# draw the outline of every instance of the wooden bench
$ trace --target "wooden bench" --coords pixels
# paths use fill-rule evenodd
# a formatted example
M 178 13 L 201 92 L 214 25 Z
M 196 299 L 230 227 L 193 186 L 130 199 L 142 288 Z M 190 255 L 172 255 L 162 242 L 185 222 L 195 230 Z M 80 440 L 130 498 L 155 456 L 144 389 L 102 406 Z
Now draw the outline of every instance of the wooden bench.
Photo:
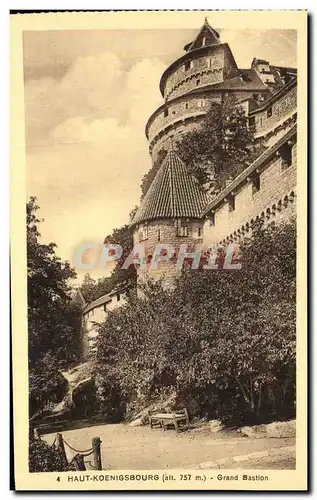
M 169 425 L 173 425 L 176 431 L 179 432 L 180 427 L 185 425 L 185 426 L 189 427 L 189 418 L 188 413 L 186 408 L 182 409 L 173 413 L 155 413 L 149 414 L 149 421 L 151 429 L 157 425 L 161 427 L 165 431 Z

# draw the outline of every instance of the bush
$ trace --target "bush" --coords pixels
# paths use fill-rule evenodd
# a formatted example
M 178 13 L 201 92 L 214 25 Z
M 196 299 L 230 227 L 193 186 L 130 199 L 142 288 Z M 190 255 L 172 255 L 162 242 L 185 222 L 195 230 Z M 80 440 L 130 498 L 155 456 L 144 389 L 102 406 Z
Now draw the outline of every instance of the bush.
M 31 440 L 29 446 L 29 472 L 60 472 L 64 471 L 69 470 L 68 466 L 65 462 L 63 457 L 59 450 L 56 449 L 55 446 L 50 446 L 43 441 L 39 440 Z
M 36 370 L 30 370 L 29 375 L 29 397 L 30 415 L 32 415 L 44 408 L 46 402 L 52 402 L 57 403 L 63 400 L 68 388 L 68 382 L 64 376 L 60 372 L 55 369 L 50 369 L 45 366 L 41 366 Z
M 242 270 L 207 270 L 187 271 L 177 280 L 175 290 L 171 291 L 164 290 L 162 283 L 149 280 L 143 284 L 140 297 L 131 296 L 126 304 L 121 309 L 111 312 L 100 329 L 97 354 L 98 364 L 96 384 L 105 408 L 112 414 L 120 415 L 124 406 L 134 401 L 143 401 L 146 407 L 163 393 L 176 393 L 178 406 L 187 406 L 192 415 L 218 418 L 229 424 L 261 422 L 294 416 L 295 387 L 296 291 L 296 245 L 295 224 L 291 222 L 277 227 L 255 228 L 252 238 L 245 240 L 242 246 Z

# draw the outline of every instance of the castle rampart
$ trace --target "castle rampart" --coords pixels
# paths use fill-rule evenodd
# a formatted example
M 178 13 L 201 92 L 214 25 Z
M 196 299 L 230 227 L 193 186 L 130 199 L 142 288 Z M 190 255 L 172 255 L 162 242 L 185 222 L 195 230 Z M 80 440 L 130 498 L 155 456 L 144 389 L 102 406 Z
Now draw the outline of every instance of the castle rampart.
M 237 242 L 251 231 L 253 223 L 261 219 L 266 223 L 288 219 L 295 214 L 296 206 L 296 183 L 297 177 L 296 173 L 297 163 L 296 126 L 292 127 L 275 145 L 270 148 L 231 183 L 216 197 L 210 203 L 203 213 L 207 217 L 204 223 L 203 239 L 205 244 Z

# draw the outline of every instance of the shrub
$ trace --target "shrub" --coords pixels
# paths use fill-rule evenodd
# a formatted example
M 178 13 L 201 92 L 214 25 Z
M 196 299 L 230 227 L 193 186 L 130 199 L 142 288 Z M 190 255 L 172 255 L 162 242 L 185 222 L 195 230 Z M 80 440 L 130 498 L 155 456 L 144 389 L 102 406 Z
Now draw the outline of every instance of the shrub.
M 192 415 L 220 418 L 228 424 L 260 422 L 278 418 L 288 418 L 294 415 L 295 386 L 296 292 L 296 245 L 295 224 L 291 222 L 277 227 L 255 228 L 252 238 L 246 239 L 242 246 L 242 270 L 209 270 L 185 271 L 177 281 L 174 291 L 163 290 L 162 283 L 149 280 L 143 284 L 139 298 L 132 296 L 121 309 L 111 312 L 100 329 L 97 356 L 98 360 L 97 379 L 98 392 L 114 414 L 120 414 L 122 407 L 134 401 L 143 401 L 145 406 L 152 403 L 163 392 L 175 392 L 179 406 L 187 406 Z
M 30 415 L 32 415 L 38 411 L 44 409 L 45 403 L 49 401 L 57 403 L 63 400 L 68 388 L 68 382 L 64 376 L 60 372 L 55 369 L 50 369 L 44 366 L 40 366 L 37 370 L 30 370 L 29 375 L 29 391 L 30 411 Z
M 55 446 L 50 446 L 43 441 L 39 440 L 31 440 L 29 446 L 29 472 L 60 472 L 64 471 L 69 470 L 68 466 L 65 462 L 63 457 L 59 450 L 56 449 Z

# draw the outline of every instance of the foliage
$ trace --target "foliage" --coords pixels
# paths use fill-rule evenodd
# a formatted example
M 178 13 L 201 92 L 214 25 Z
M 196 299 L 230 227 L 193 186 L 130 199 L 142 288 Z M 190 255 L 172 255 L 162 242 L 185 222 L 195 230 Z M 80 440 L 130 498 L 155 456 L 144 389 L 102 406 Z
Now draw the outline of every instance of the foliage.
M 173 291 L 164 290 L 161 282 L 144 282 L 139 298 L 132 294 L 127 303 L 120 310 L 109 313 L 106 322 L 101 326 L 98 342 L 98 364 L 96 382 L 101 399 L 110 396 L 111 388 L 115 387 L 116 401 L 123 405 L 140 398 L 149 403 L 160 395 L 161 391 L 176 391 L 178 404 L 186 404 L 193 414 L 208 415 L 231 423 L 243 421 L 248 422 L 291 416 L 294 411 L 295 383 L 296 265 L 295 226 L 293 222 L 278 227 L 254 228 L 253 235 L 242 244 L 242 268 L 238 270 L 208 270 L 184 271 Z
M 223 187 L 227 179 L 236 177 L 240 173 L 253 161 L 257 158 L 264 149 L 263 145 L 258 141 L 255 143 L 252 129 L 248 127 L 247 117 L 243 108 L 237 105 L 234 96 L 227 96 L 221 103 L 211 102 L 207 112 L 199 127 L 185 134 L 176 144 L 178 153 L 190 171 L 202 185 L 211 182 L 217 191 Z
M 35 369 L 31 369 L 29 373 L 29 409 L 30 415 L 33 415 L 40 410 L 44 408 L 47 402 L 59 403 L 64 397 L 68 388 L 68 383 L 65 377 L 54 367 L 54 364 L 47 355 L 42 362 Z
M 160 167 L 162 163 L 165 158 L 167 152 L 163 147 L 158 153 L 157 158 L 153 163 L 152 167 L 143 177 L 141 183 L 141 202 L 142 200 L 146 194 Z
M 100 297 L 107 294 L 111 291 L 112 287 L 112 281 L 110 277 L 106 277 L 100 278 L 96 280 L 88 273 L 86 273 L 82 282 L 80 286 L 81 293 L 82 293 L 87 303 L 90 303 Z
M 60 472 L 70 470 L 64 459 L 60 451 L 54 446 L 50 446 L 45 442 L 41 440 L 31 440 L 29 444 L 29 472 Z
M 39 208 L 36 204 L 36 200 L 33 196 L 27 204 L 27 259 L 28 281 L 28 320 L 29 342 L 29 361 L 31 369 L 35 367 L 43 360 L 45 355 L 49 354 L 53 363 L 64 365 L 76 359 L 78 352 L 79 330 L 81 318 L 79 308 L 71 302 L 69 295 L 70 289 L 69 280 L 77 275 L 67 261 L 62 261 L 55 253 L 56 246 L 53 242 L 47 245 L 40 242 L 40 234 L 37 226 L 41 222 L 36 213 Z
M 129 286 L 134 286 L 136 281 L 136 271 L 133 265 L 126 269 L 122 269 L 122 265 L 132 250 L 133 248 L 133 237 L 131 229 L 129 225 L 125 225 L 119 228 L 115 228 L 109 236 L 105 237 L 104 244 L 113 244 L 120 245 L 123 250 L 122 256 L 114 264 L 110 276 L 101 278 L 94 280 L 87 272 L 82 283 L 80 289 L 86 301 L 89 303 L 104 295 L 106 295 L 116 287 L 123 283 Z M 129 213 L 131 221 L 138 207 L 136 207 Z

